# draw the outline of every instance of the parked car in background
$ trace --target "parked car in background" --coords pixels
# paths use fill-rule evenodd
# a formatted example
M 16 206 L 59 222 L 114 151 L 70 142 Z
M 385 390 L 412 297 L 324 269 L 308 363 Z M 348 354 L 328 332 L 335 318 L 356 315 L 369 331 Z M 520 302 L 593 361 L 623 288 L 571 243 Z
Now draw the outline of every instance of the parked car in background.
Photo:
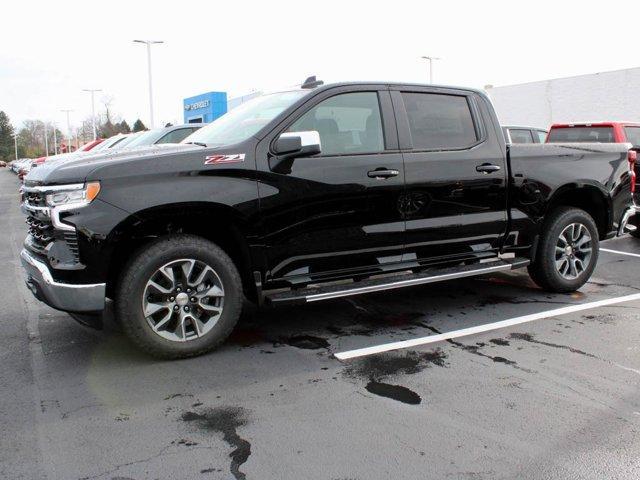
M 132 134 L 117 134 L 107 138 L 102 142 L 89 151 L 93 154 L 102 151 L 106 149 L 112 148 L 116 145 L 120 143 L 130 136 Z
M 179 143 L 194 132 L 199 129 L 205 124 L 197 123 L 192 124 L 186 124 L 154 129 L 144 132 L 125 146 L 126 150 L 131 150 L 152 145 L 163 144 L 170 144 Z
M 589 122 L 565 124 L 552 124 L 547 140 L 548 143 L 567 142 L 589 142 L 612 143 L 627 143 L 631 144 L 636 153 L 640 151 L 640 123 L 615 121 L 610 122 Z M 635 203 L 638 209 L 638 213 L 630 221 L 630 225 L 636 229 L 630 233 L 640 239 L 640 164 L 635 161 Z
M 551 126 L 547 140 L 548 143 L 567 142 L 589 142 L 612 143 L 631 143 L 636 148 L 640 148 L 640 123 L 624 122 L 579 122 L 581 123 L 559 124 L 554 124 Z
M 3 168 L 7 166 L 7 163 L 3 161 L 0 161 L 0 168 Z
M 18 174 L 20 170 L 20 168 L 26 164 L 27 162 L 31 163 L 31 159 L 21 158 L 16 160 L 15 160 L 10 164 L 10 168 L 13 173 Z
M 38 166 L 48 161 L 61 158 L 72 158 L 86 154 L 92 151 L 104 143 L 105 139 L 101 138 L 98 138 L 87 143 L 72 152 L 59 154 L 50 156 L 44 156 L 34 159 L 31 164 L 29 170 Z
M 482 92 L 470 89 L 382 83 L 346 83 L 322 86 L 312 78 L 301 88 L 251 99 L 177 144 L 158 145 L 56 164 L 46 164 L 28 174 L 23 191 L 23 205 L 30 231 L 20 254 L 28 288 L 42 301 L 85 323 L 100 324 L 106 298 L 114 298 L 114 311 L 127 335 L 142 349 L 161 358 L 178 358 L 202 354 L 221 344 L 237 323 L 245 296 L 260 304 L 298 304 L 527 267 L 535 283 L 552 292 L 572 292 L 586 283 L 597 264 L 600 241 L 623 233 L 633 209 L 628 145 L 506 145 L 489 98 Z
M 502 126 L 503 133 L 505 137 L 505 141 L 510 144 L 518 144 L 545 143 L 546 138 L 548 131 L 541 128 L 521 126 Z

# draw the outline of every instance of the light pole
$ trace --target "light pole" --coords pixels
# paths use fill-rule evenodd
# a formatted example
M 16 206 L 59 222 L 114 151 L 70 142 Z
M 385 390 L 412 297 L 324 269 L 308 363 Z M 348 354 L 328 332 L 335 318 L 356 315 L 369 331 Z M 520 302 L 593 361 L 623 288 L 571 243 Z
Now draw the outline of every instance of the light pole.
M 96 140 L 97 136 L 95 117 L 95 98 L 94 96 L 95 92 L 99 92 L 103 90 L 99 89 L 83 89 L 83 91 L 92 93 L 91 94 L 92 116 L 93 141 L 94 140 Z
M 43 122 L 44 130 L 45 151 L 45 157 L 47 157 L 49 152 L 48 147 L 48 140 L 47 127 L 46 122 Z
M 149 95 L 150 124 L 150 128 L 154 128 L 154 119 L 153 102 L 152 79 L 151 53 L 151 44 L 160 44 L 164 43 L 163 41 L 151 40 L 133 40 L 134 43 L 141 43 L 146 45 L 147 49 L 148 71 Z
M 437 57 L 426 56 L 422 56 L 421 58 L 427 60 L 429 63 L 429 72 L 430 84 L 433 84 L 433 62 L 437 60 L 441 60 L 441 58 Z
M 57 127 L 55 123 L 53 125 L 53 131 L 54 149 L 54 155 L 57 155 L 57 131 L 56 133 Z
M 67 125 L 67 136 L 68 140 L 67 151 L 68 154 L 71 150 L 71 146 L 73 138 L 72 139 L 73 136 L 70 125 L 70 112 L 74 112 L 73 111 L 72 109 L 64 109 L 60 111 L 66 113 Z
M 19 159 L 18 158 L 18 145 L 17 143 L 18 133 L 14 133 L 14 137 L 15 155 L 15 160 Z

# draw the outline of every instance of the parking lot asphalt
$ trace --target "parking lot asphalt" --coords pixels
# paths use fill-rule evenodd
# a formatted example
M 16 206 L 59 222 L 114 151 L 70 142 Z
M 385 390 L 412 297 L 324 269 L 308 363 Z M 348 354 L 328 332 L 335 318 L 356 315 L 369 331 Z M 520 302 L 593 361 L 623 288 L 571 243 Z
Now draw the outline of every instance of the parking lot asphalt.
M 18 179 L 6 169 L 0 171 L 0 328 L 0 425 L 0 478 L 15 479 L 443 479 L 569 479 L 640 478 L 640 304 L 638 300 L 575 312 L 456 339 L 340 361 L 333 354 L 466 328 L 521 316 L 640 292 L 640 258 L 615 252 L 640 254 L 640 240 L 626 237 L 605 242 L 598 266 L 592 280 L 576 294 L 549 294 L 532 285 L 525 270 L 317 303 L 309 306 L 262 310 L 248 307 L 233 335 L 220 350 L 198 358 L 172 362 L 155 360 L 138 352 L 109 320 L 104 331 L 91 330 L 36 301 L 24 285 L 18 255 L 26 230 L 18 205 Z

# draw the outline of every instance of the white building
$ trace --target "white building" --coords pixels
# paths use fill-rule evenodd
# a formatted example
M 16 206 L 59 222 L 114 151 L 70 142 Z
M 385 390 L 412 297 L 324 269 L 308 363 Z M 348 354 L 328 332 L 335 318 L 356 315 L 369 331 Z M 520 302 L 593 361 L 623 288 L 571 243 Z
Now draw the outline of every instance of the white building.
M 493 102 L 502 125 L 523 125 L 548 128 L 552 123 L 567 123 L 583 121 L 614 121 L 619 120 L 640 122 L 640 68 L 604 72 L 500 87 L 487 86 L 486 90 Z

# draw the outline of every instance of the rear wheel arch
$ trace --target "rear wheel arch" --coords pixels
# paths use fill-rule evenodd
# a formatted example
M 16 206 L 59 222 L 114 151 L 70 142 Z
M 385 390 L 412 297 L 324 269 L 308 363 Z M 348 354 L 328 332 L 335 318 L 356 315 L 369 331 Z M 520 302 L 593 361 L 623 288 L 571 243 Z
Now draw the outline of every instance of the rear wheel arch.
M 592 217 L 596 225 L 600 239 L 604 239 L 607 234 L 612 228 L 612 221 L 610 214 L 612 206 L 610 197 L 597 186 L 588 184 L 580 185 L 574 183 L 565 185 L 557 189 L 548 202 L 545 214 L 545 218 L 549 216 L 553 211 L 561 207 L 574 207 L 585 211 Z
M 107 240 L 110 244 L 111 252 L 107 277 L 107 296 L 113 298 L 119 276 L 128 261 L 135 252 L 160 237 L 177 234 L 187 234 L 199 236 L 215 243 L 231 257 L 241 275 L 244 291 L 251 297 L 255 291 L 252 276 L 252 263 L 251 254 L 247 240 L 246 220 L 235 210 L 227 205 L 210 203 L 182 203 L 164 205 L 136 212 L 114 229 Z

